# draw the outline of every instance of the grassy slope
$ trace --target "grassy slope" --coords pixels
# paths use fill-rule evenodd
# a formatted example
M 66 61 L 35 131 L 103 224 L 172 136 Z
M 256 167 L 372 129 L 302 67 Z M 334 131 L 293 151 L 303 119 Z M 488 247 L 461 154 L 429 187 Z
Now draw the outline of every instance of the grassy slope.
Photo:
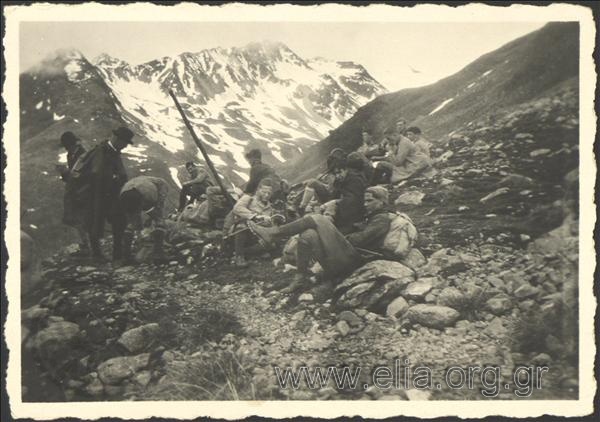
M 578 74 L 578 25 L 573 23 L 551 23 L 539 30 L 513 41 L 499 49 L 481 57 L 457 73 L 434 84 L 424 87 L 407 89 L 381 96 L 358 110 L 356 114 L 320 143 L 312 147 L 296 160 L 287 164 L 281 171 L 289 178 L 295 181 L 302 180 L 320 170 L 329 151 L 337 146 L 349 151 L 355 149 L 360 143 L 360 133 L 364 126 L 380 135 L 384 129 L 401 117 L 423 129 L 425 136 L 431 140 L 436 141 L 470 122 L 488 115 L 492 115 L 541 95 L 562 82 Z M 429 113 L 449 98 L 455 98 L 443 110 L 430 116 Z M 473 82 L 477 83 L 473 87 L 467 88 Z M 483 77 L 488 70 L 493 71 Z

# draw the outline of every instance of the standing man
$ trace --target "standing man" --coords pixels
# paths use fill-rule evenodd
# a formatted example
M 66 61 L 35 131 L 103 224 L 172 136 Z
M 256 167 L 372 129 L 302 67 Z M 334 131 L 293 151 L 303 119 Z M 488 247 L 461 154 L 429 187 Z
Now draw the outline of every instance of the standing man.
M 245 157 L 251 167 L 248 181 L 244 189 L 244 193 L 251 195 L 254 195 L 261 180 L 268 177 L 273 183 L 273 191 L 272 196 L 273 200 L 280 199 L 279 194 L 281 190 L 281 180 L 272 167 L 262 162 L 262 152 L 258 149 L 252 149 L 245 154 Z
M 63 199 L 63 223 L 74 228 L 77 232 L 80 240 L 78 255 L 87 256 L 90 254 L 89 238 L 82 216 L 82 210 L 85 204 L 78 192 L 81 187 L 76 179 L 72 178 L 70 173 L 78 159 L 86 152 L 85 148 L 82 146 L 81 141 L 73 132 L 69 131 L 63 133 L 60 139 L 61 146 L 67 151 L 67 165 L 57 165 L 56 168 L 65 184 L 65 191 Z
M 138 176 L 125 183 L 120 192 L 119 198 L 120 206 L 127 218 L 127 225 L 123 238 L 123 249 L 122 260 L 124 264 L 133 262 L 132 246 L 134 231 L 141 231 L 143 227 L 142 212 L 151 217 L 152 231 L 151 236 L 153 243 L 152 258 L 155 264 L 161 264 L 166 262 L 164 250 L 164 244 L 166 233 L 166 229 L 164 221 L 164 208 L 168 190 L 168 184 L 164 179 L 150 176 Z
M 81 165 L 89 166 L 84 173 L 88 175 L 89 191 L 89 204 L 86 215 L 89 232 L 93 258 L 99 261 L 105 260 L 100 248 L 100 241 L 104 233 L 104 225 L 107 220 L 112 225 L 113 239 L 113 260 L 121 260 L 123 256 L 122 240 L 126 224 L 126 218 L 119 205 L 118 197 L 121 189 L 127 180 L 127 175 L 121 159 L 121 151 L 128 145 L 133 144 L 132 140 L 134 133 L 126 127 L 120 127 L 114 131 L 111 138 L 104 141 L 91 152 L 92 156 Z
M 188 161 L 185 165 L 187 171 L 190 177 L 189 181 L 182 183 L 179 199 L 179 212 L 181 212 L 187 204 L 199 199 L 205 193 L 207 188 L 212 185 L 208 172 L 202 166 L 198 166 L 191 161 Z

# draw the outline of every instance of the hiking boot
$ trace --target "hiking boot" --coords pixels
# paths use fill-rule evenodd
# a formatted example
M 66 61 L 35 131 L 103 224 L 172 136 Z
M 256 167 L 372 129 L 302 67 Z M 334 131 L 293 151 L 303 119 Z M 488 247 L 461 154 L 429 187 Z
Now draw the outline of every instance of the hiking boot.
M 309 281 L 307 275 L 303 274 L 297 274 L 291 284 L 289 284 L 285 289 L 281 289 L 281 293 L 287 294 L 291 294 L 297 292 L 302 289 L 307 287 Z
M 271 248 L 275 241 L 274 234 L 274 230 L 271 228 L 263 227 L 251 221 L 248 221 L 248 227 L 257 237 L 261 245 L 266 248 Z
M 236 255 L 234 259 L 234 265 L 239 268 L 245 268 L 249 266 L 249 264 L 243 256 L 237 255 Z

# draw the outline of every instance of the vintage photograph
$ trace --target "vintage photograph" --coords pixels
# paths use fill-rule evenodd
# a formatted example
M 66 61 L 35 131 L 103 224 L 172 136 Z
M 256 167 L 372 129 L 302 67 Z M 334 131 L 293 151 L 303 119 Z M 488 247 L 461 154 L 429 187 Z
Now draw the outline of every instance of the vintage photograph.
M 444 7 L 428 20 L 417 8 L 337 6 L 325 7 L 282 6 L 269 9 L 260 5 L 163 7 L 141 3 L 132 7 L 90 5 L 7 8 L 7 80 L 3 90 L 12 138 L 3 137 L 7 160 L 5 195 L 8 204 L 7 245 L 15 278 L 7 277 L 6 290 L 16 334 L 6 338 L 13 365 L 11 400 L 22 405 L 72 403 L 142 402 L 209 401 L 245 402 L 360 401 L 373 408 L 401 402 L 488 402 L 503 414 L 535 400 L 543 413 L 560 414 L 560 406 L 590 404 L 596 388 L 591 367 L 595 350 L 592 328 L 595 306 L 592 288 L 595 260 L 592 249 L 595 121 L 591 102 L 596 76 L 589 78 L 594 26 L 590 10 L 580 6 L 527 7 L 525 16 L 511 9 L 481 6 L 486 13 L 459 19 L 462 10 Z M 286 20 L 286 7 L 299 13 Z

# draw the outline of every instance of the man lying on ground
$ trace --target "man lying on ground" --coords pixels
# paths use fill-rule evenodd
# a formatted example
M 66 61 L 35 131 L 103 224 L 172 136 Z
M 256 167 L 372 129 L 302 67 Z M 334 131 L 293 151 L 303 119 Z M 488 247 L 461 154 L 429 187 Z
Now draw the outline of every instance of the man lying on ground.
M 345 236 L 335 226 L 330 218 L 322 215 L 307 215 L 296 221 L 277 227 L 262 227 L 252 222 L 248 223 L 249 228 L 261 239 L 264 244 L 270 245 L 278 239 L 299 234 L 296 255 L 297 274 L 292 284 L 281 291 L 285 293 L 291 293 L 308 286 L 310 274 L 309 268 L 312 260 L 318 261 L 324 271 L 327 282 L 323 287 L 327 289 L 333 290 L 331 278 L 345 275 L 362 265 L 365 261 L 357 248 L 366 249 L 370 251 L 377 252 L 381 249 L 384 239 L 390 228 L 390 219 L 388 215 L 389 197 L 388 190 L 381 186 L 367 187 L 364 197 L 364 206 L 366 210 L 366 219 L 361 229 Z

